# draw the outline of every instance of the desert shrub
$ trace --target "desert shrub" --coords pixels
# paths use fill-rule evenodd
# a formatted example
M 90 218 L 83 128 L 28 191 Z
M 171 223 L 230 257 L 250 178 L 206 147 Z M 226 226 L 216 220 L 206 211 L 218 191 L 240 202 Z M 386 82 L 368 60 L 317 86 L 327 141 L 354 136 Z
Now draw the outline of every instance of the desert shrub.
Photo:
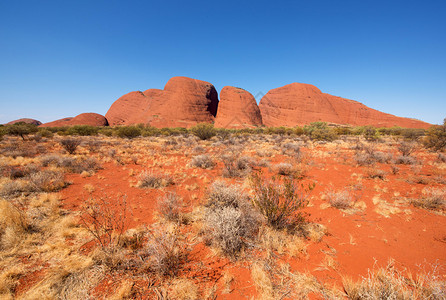
M 194 156 L 191 161 L 190 164 L 191 166 L 196 167 L 202 168 L 204 169 L 208 169 L 212 168 L 215 164 L 214 162 L 209 155 L 205 154 L 202 155 Z
M 70 127 L 68 130 L 68 134 L 71 135 L 88 136 L 97 135 L 99 130 L 99 128 L 94 126 L 84 125 L 77 125 Z
M 373 179 L 377 178 L 383 180 L 385 179 L 386 172 L 380 169 L 375 168 L 371 168 L 367 170 L 367 175 L 368 177 Z
M 268 181 L 263 179 L 259 171 L 251 176 L 251 184 L 253 191 L 253 202 L 263 216 L 264 215 L 270 225 L 277 229 L 289 229 L 293 230 L 301 226 L 306 222 L 305 215 L 301 210 L 308 205 L 308 191 L 315 187 L 310 185 L 307 189 L 302 186 L 299 188 L 294 182 L 292 178 L 287 177 L 281 182 L 274 177 Z
M 183 206 L 183 200 L 180 196 L 175 193 L 171 192 L 167 192 L 164 196 L 159 198 L 158 201 L 158 210 L 164 218 L 170 221 L 176 222 L 180 222 L 181 220 L 181 214 Z
M 65 138 L 67 139 L 62 139 L 60 142 L 61 146 L 70 154 L 74 154 L 74 153 L 79 145 L 81 144 L 81 140 L 77 139 Z
M 301 156 L 301 148 L 300 144 L 292 143 L 287 143 L 282 145 L 282 154 L 292 156 L 297 158 L 298 160 Z
M 239 252 L 247 246 L 249 241 L 253 239 L 259 228 L 260 223 L 260 219 L 258 215 L 254 210 L 249 200 L 239 187 L 228 185 L 220 180 L 213 183 L 207 198 L 206 208 L 204 220 L 205 224 L 206 237 L 210 243 L 217 247 L 226 255 L 234 259 Z
M 423 129 L 417 129 L 407 128 L 402 130 L 401 134 L 405 140 L 412 141 L 416 141 L 420 139 L 420 137 L 424 136 L 425 134 L 425 130 Z
M 54 133 L 46 128 L 39 128 L 39 131 L 38 132 L 42 137 L 47 138 L 52 138 L 54 135 Z
M 122 239 L 127 222 L 127 215 L 128 211 L 127 202 L 127 198 L 125 195 L 114 199 L 110 199 L 106 197 L 98 199 L 89 199 L 84 202 L 81 211 L 81 224 L 91 235 L 95 241 L 107 255 L 114 255 L 122 243 Z M 107 257 L 108 260 L 111 257 Z
M 333 129 L 329 127 L 328 127 L 327 123 L 323 122 L 314 122 L 309 125 L 305 125 L 304 128 L 305 133 L 311 138 L 309 139 L 320 141 L 331 141 L 336 140 L 337 136 Z
M 288 163 L 280 163 L 275 166 L 275 168 L 276 170 L 279 175 L 291 175 L 296 172 L 292 164 Z
M 426 136 L 424 139 L 423 143 L 426 148 L 432 149 L 436 151 L 444 151 L 446 147 L 446 118 L 443 125 L 435 125 L 429 128 L 426 132 Z
M 21 210 L 15 206 L 10 202 L 6 200 L 0 199 L 0 249 L 7 248 L 10 244 L 7 238 L 7 234 L 8 235 L 20 236 L 21 233 L 25 232 L 30 229 L 27 218 L 26 217 L 22 210 Z
M 379 135 L 377 130 L 375 127 L 371 126 L 365 126 L 363 132 L 364 138 L 368 141 L 376 141 L 379 139 Z
M 205 123 L 201 123 L 189 129 L 195 135 L 202 140 L 206 140 L 211 138 L 217 134 L 217 132 L 213 125 L 211 124 Z
M 169 175 L 161 174 L 157 174 L 150 171 L 143 171 L 139 176 L 139 178 L 138 187 L 143 188 L 158 188 L 165 187 L 171 184 L 173 184 L 173 180 L 172 179 Z
M 28 178 L 29 186 L 29 192 L 54 192 L 60 190 L 66 186 L 64 179 L 63 173 L 55 171 L 49 170 L 43 170 L 36 173 L 31 174 Z
M 18 122 L 20 123 L 14 123 L 16 124 L 6 126 L 6 130 L 7 134 L 16 136 L 20 136 L 24 141 L 26 136 L 29 134 L 37 132 L 38 130 L 37 126 L 32 124 L 28 124 L 23 122 Z
M 146 247 L 146 252 L 149 269 L 159 275 L 166 277 L 175 277 L 181 270 L 182 265 L 187 261 L 188 255 L 191 247 L 185 242 L 185 238 L 176 227 L 172 230 L 164 230 L 158 229 L 153 231 L 149 231 L 148 241 Z
M 398 150 L 401 152 L 402 156 L 410 156 L 416 149 L 416 143 L 412 142 L 403 142 L 398 146 Z
M 131 139 L 140 136 L 142 133 L 142 131 L 140 127 L 134 126 L 123 126 L 118 128 L 116 133 L 118 137 Z
M 224 164 L 223 171 L 223 177 L 242 177 L 246 175 L 251 172 L 254 162 L 251 157 L 243 156 L 240 157 L 238 154 L 230 154 L 222 156 L 222 160 Z
M 443 153 L 438 153 L 437 160 L 439 162 L 445 163 L 446 161 L 446 155 L 442 154 Z
M 101 128 L 99 128 L 98 133 L 103 135 L 109 137 L 113 136 L 114 132 L 115 131 L 111 128 L 105 127 Z
M 444 189 L 432 188 L 427 188 L 423 191 L 424 195 L 419 199 L 412 199 L 411 202 L 414 206 L 423 208 L 431 210 L 442 209 L 446 209 L 446 190 Z
M 352 197 L 349 191 L 345 189 L 340 191 L 335 191 L 331 189 L 325 193 L 325 195 L 329 204 L 333 207 L 339 209 L 346 209 L 350 208 L 353 204 Z
M 394 161 L 395 164 L 400 164 L 413 165 L 417 163 L 417 161 L 414 157 L 410 156 L 398 156 Z

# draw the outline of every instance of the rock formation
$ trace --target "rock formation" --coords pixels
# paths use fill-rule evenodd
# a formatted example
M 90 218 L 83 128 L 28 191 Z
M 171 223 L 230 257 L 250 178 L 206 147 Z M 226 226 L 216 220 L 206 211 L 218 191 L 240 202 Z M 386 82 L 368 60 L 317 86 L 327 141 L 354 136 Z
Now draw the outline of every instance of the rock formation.
M 342 98 L 323 93 L 317 87 L 307 84 L 297 83 L 293 83 L 269 91 L 261 100 L 259 106 L 261 112 L 264 125 L 270 127 L 284 126 L 291 127 L 298 125 L 303 125 L 317 121 L 321 121 L 338 124 L 347 124 L 355 126 L 359 126 L 370 125 L 378 127 L 387 127 L 398 126 L 408 128 L 428 128 L 431 124 L 421 121 L 413 119 L 399 117 L 372 109 L 356 101 Z
M 39 121 L 34 119 L 26 118 L 20 118 L 22 119 L 18 119 L 7 123 L 7 125 L 11 125 L 16 123 L 23 122 L 29 124 L 38 125 L 36 126 L 43 124 Z
M 229 86 L 225 86 L 220 93 L 220 101 L 218 107 L 217 116 L 215 122 L 215 127 L 232 129 L 231 128 L 239 129 L 243 128 L 261 126 L 263 123 L 259 108 L 253 95 L 247 91 L 243 89 Z
M 106 118 L 103 116 L 99 114 L 95 113 L 83 113 L 73 118 L 70 117 L 61 119 L 51 122 L 42 124 L 38 127 L 56 127 L 69 126 L 79 125 L 102 126 L 108 126 L 108 122 Z
M 123 96 L 114 102 L 106 114 L 106 117 L 110 125 L 126 125 L 142 123 L 157 127 L 190 127 L 202 122 L 213 122 L 217 113 L 218 99 L 218 95 L 216 90 L 212 84 L 204 81 L 183 77 L 173 77 L 168 81 L 163 90 L 153 89 L 146 90 L 145 92 L 132 92 Z

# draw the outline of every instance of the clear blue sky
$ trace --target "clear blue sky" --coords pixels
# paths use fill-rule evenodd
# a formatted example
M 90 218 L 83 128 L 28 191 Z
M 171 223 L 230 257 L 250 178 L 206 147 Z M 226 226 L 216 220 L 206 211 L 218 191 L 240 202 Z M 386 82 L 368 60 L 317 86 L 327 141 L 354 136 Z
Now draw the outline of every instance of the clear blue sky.
M 44 122 L 88 112 L 104 114 L 115 100 L 127 92 L 152 88 L 163 88 L 168 79 L 174 76 L 186 76 L 211 82 L 218 90 L 227 85 L 242 87 L 254 95 L 294 82 L 311 83 L 327 93 L 359 101 L 373 108 L 400 116 L 417 118 L 432 123 L 441 123 L 446 116 L 446 1 L 339 0 L 315 1 L 131 1 L 81 1 L 42 1 L 0 0 L 0 123 L 23 117 L 35 118 Z

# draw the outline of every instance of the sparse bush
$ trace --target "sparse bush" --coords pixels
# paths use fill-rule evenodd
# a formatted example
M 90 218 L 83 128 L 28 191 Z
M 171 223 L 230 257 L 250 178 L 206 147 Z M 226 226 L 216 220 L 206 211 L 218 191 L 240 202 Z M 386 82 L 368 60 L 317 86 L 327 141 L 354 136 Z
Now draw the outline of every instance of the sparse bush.
M 297 187 L 292 178 L 284 178 L 283 182 L 279 182 L 274 176 L 269 182 L 265 180 L 261 177 L 261 173 L 254 173 L 251 178 L 251 183 L 254 195 L 253 200 L 254 204 L 265 217 L 270 225 L 277 229 L 283 229 L 285 228 L 293 230 L 297 227 L 301 226 L 306 222 L 305 215 L 301 210 L 308 205 L 308 191 L 315 187 L 309 185 L 307 189 Z
M 413 165 L 417 163 L 417 161 L 414 157 L 410 156 L 399 156 L 395 159 L 394 163 L 396 164 L 400 164 Z
M 191 166 L 196 167 L 202 168 L 204 169 L 208 169 L 212 168 L 215 164 L 214 162 L 209 155 L 205 154 L 202 155 L 194 156 L 191 161 L 190 164 Z
M 48 170 L 44 170 L 30 175 L 28 180 L 30 189 L 28 190 L 31 192 L 54 192 L 59 190 L 65 187 L 66 185 L 63 174 L 60 172 Z
M 217 132 L 213 125 L 212 124 L 204 123 L 200 123 L 190 129 L 191 132 L 195 135 L 202 140 L 206 140 L 211 138 L 217 134 Z
M 288 163 L 280 163 L 275 166 L 276 170 L 279 175 L 283 175 L 288 176 L 294 174 L 295 172 L 293 165 Z
M 260 220 L 258 214 L 253 209 L 248 199 L 238 187 L 234 186 L 230 186 L 221 181 L 217 181 L 212 185 L 206 205 L 205 218 L 206 233 L 208 241 L 221 249 L 224 254 L 234 259 L 240 251 L 247 246 L 247 242 L 253 239 L 258 230 L 260 224 Z
M 65 150 L 70 154 L 74 154 L 74 153 L 79 145 L 81 144 L 81 140 L 77 139 L 71 139 L 67 138 L 60 141 L 60 143 Z
M 406 156 L 406 157 L 411 155 L 416 149 L 416 143 L 412 142 L 403 142 L 398 146 L 398 150 L 401 152 L 402 156 Z
M 163 197 L 158 199 L 158 210 L 164 218 L 170 221 L 176 222 L 180 222 L 181 220 L 181 214 L 183 206 L 183 200 L 180 196 L 175 193 L 171 192 L 166 193 Z
M 446 148 L 446 120 L 445 118 L 443 125 L 435 125 L 431 127 L 427 130 L 425 139 L 424 139 L 423 143 L 426 148 L 432 149 L 435 151 L 444 151 Z
M 417 129 L 407 128 L 402 130 L 401 134 L 404 138 L 405 140 L 412 141 L 416 141 L 420 139 L 420 137 L 424 136 L 425 134 L 425 130 L 423 129 Z
M 411 202 L 414 206 L 423 208 L 431 210 L 442 209 L 446 209 L 446 190 L 444 189 L 431 188 L 427 188 L 423 191 L 424 195 L 419 199 L 412 199 Z
M 149 238 L 147 243 L 146 250 L 149 268 L 158 274 L 165 277 L 174 277 L 181 271 L 181 267 L 187 260 L 188 254 L 190 250 L 177 228 L 170 231 L 162 230 L 149 231 Z
M 363 131 L 363 134 L 366 140 L 369 141 L 376 141 L 379 139 L 379 135 L 377 130 L 375 127 L 371 126 L 366 126 Z
M 377 178 L 383 180 L 385 179 L 386 172 L 380 169 L 375 168 L 371 168 L 367 170 L 367 175 L 368 177 L 373 179 Z
M 38 133 L 42 136 L 40 137 L 48 138 L 52 138 L 54 135 L 54 133 L 45 128 L 39 128 L 39 129 Z
M 139 176 L 139 178 L 138 187 L 143 188 L 158 188 L 165 187 L 171 184 L 173 184 L 173 181 L 171 177 L 167 175 L 161 174 L 156 174 L 150 171 L 143 171 Z
M 117 133 L 116 133 L 118 137 L 131 139 L 140 136 L 142 132 L 141 128 L 136 126 L 123 126 L 118 128 Z
M 224 155 L 222 158 L 224 164 L 223 173 L 223 177 L 242 177 L 251 172 L 254 162 L 252 158 L 245 156 L 240 157 L 240 156 L 232 154 Z

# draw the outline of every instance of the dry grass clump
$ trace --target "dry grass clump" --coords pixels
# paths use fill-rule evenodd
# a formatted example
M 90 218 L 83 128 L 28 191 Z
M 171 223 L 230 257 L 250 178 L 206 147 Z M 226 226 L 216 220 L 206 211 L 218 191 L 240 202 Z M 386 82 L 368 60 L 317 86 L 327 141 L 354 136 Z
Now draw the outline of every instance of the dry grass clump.
M 368 177 L 373 179 L 377 178 L 383 180 L 385 179 L 386 173 L 385 171 L 377 168 L 369 168 L 367 171 L 367 175 Z
M 29 225 L 25 215 L 23 211 L 16 207 L 8 201 L 4 200 L 0 200 L 0 249 L 12 246 L 21 236 L 25 232 L 29 229 Z
M 414 165 L 418 162 L 417 161 L 414 157 L 410 156 L 398 156 L 394 161 L 395 164 L 399 164 Z
M 315 186 L 310 186 L 306 189 L 302 187 L 300 188 L 295 184 L 292 178 L 285 178 L 282 182 L 273 177 L 271 180 L 264 180 L 260 172 L 255 174 L 251 178 L 251 185 L 254 193 L 253 202 L 260 212 L 271 226 L 277 229 L 286 229 L 295 230 L 303 226 L 306 222 L 306 216 L 301 210 L 308 205 L 308 191 L 312 189 Z
M 248 199 L 238 186 L 230 186 L 221 181 L 217 181 L 212 186 L 208 198 L 204 218 L 206 237 L 209 243 L 217 247 L 227 256 L 234 258 L 242 251 L 255 236 L 259 228 L 261 222 L 258 214 L 256 213 Z
M 172 192 L 168 192 L 162 197 L 158 199 L 158 210 L 165 219 L 174 222 L 181 222 L 182 220 L 183 199 L 177 194 Z
M 210 169 L 215 166 L 215 163 L 210 156 L 206 154 L 201 154 L 203 155 L 194 156 L 190 162 L 189 164 L 194 167 L 197 167 L 205 169 Z
M 190 245 L 186 244 L 185 236 L 181 234 L 177 227 L 171 227 L 173 228 L 157 229 L 149 232 L 148 240 L 144 252 L 143 256 L 150 270 L 163 277 L 175 277 L 181 270 L 182 265 L 186 262 L 190 251 Z
M 348 209 L 352 207 L 353 206 L 353 202 L 351 194 L 347 189 L 346 189 L 338 191 L 330 190 L 327 192 L 325 194 L 330 205 L 331 206 L 338 209 Z
M 285 176 L 291 175 L 295 173 L 295 170 L 292 164 L 288 163 L 280 163 L 275 166 L 275 168 L 276 170 L 279 175 L 287 175 Z
M 430 188 L 425 188 L 423 191 L 423 196 L 419 199 L 413 199 L 410 201 L 414 206 L 419 207 L 426 209 L 433 210 L 442 210 L 446 209 L 446 189 Z
M 139 176 L 138 187 L 143 188 L 158 188 L 165 187 L 169 185 L 173 184 L 173 180 L 169 175 L 163 174 L 157 174 L 151 171 L 143 171 Z
M 405 276 L 404 272 L 397 270 L 394 265 L 393 261 L 390 261 L 386 267 L 369 271 L 368 276 L 363 278 L 361 282 L 355 282 L 347 278 L 342 279 L 345 293 L 348 299 L 358 300 L 363 299 L 445 299 L 446 291 L 446 283 L 439 274 L 439 268 L 435 267 L 431 273 L 423 273 L 414 278 L 411 275 Z
M 253 159 L 247 156 L 229 155 L 224 155 L 222 158 L 224 164 L 223 173 L 223 177 L 242 177 L 246 175 L 252 171 L 252 167 L 255 163 Z
M 22 194 L 36 193 L 43 192 L 53 192 L 58 191 L 66 186 L 66 182 L 64 181 L 64 177 L 62 173 L 57 171 L 49 170 L 42 170 L 25 177 L 21 179 L 6 181 L 0 188 L 0 196 L 5 197 L 16 197 Z
M 401 152 L 402 156 L 406 156 L 407 157 L 411 155 L 416 149 L 417 145 L 418 144 L 414 142 L 410 142 L 404 141 L 398 146 L 398 150 Z
M 99 162 L 93 157 L 83 157 L 79 158 L 71 157 L 66 157 L 55 154 L 51 154 L 40 157 L 40 161 L 43 167 L 52 166 L 65 169 L 70 172 L 77 173 L 81 173 L 87 170 L 87 172 L 97 170 L 101 168 Z

